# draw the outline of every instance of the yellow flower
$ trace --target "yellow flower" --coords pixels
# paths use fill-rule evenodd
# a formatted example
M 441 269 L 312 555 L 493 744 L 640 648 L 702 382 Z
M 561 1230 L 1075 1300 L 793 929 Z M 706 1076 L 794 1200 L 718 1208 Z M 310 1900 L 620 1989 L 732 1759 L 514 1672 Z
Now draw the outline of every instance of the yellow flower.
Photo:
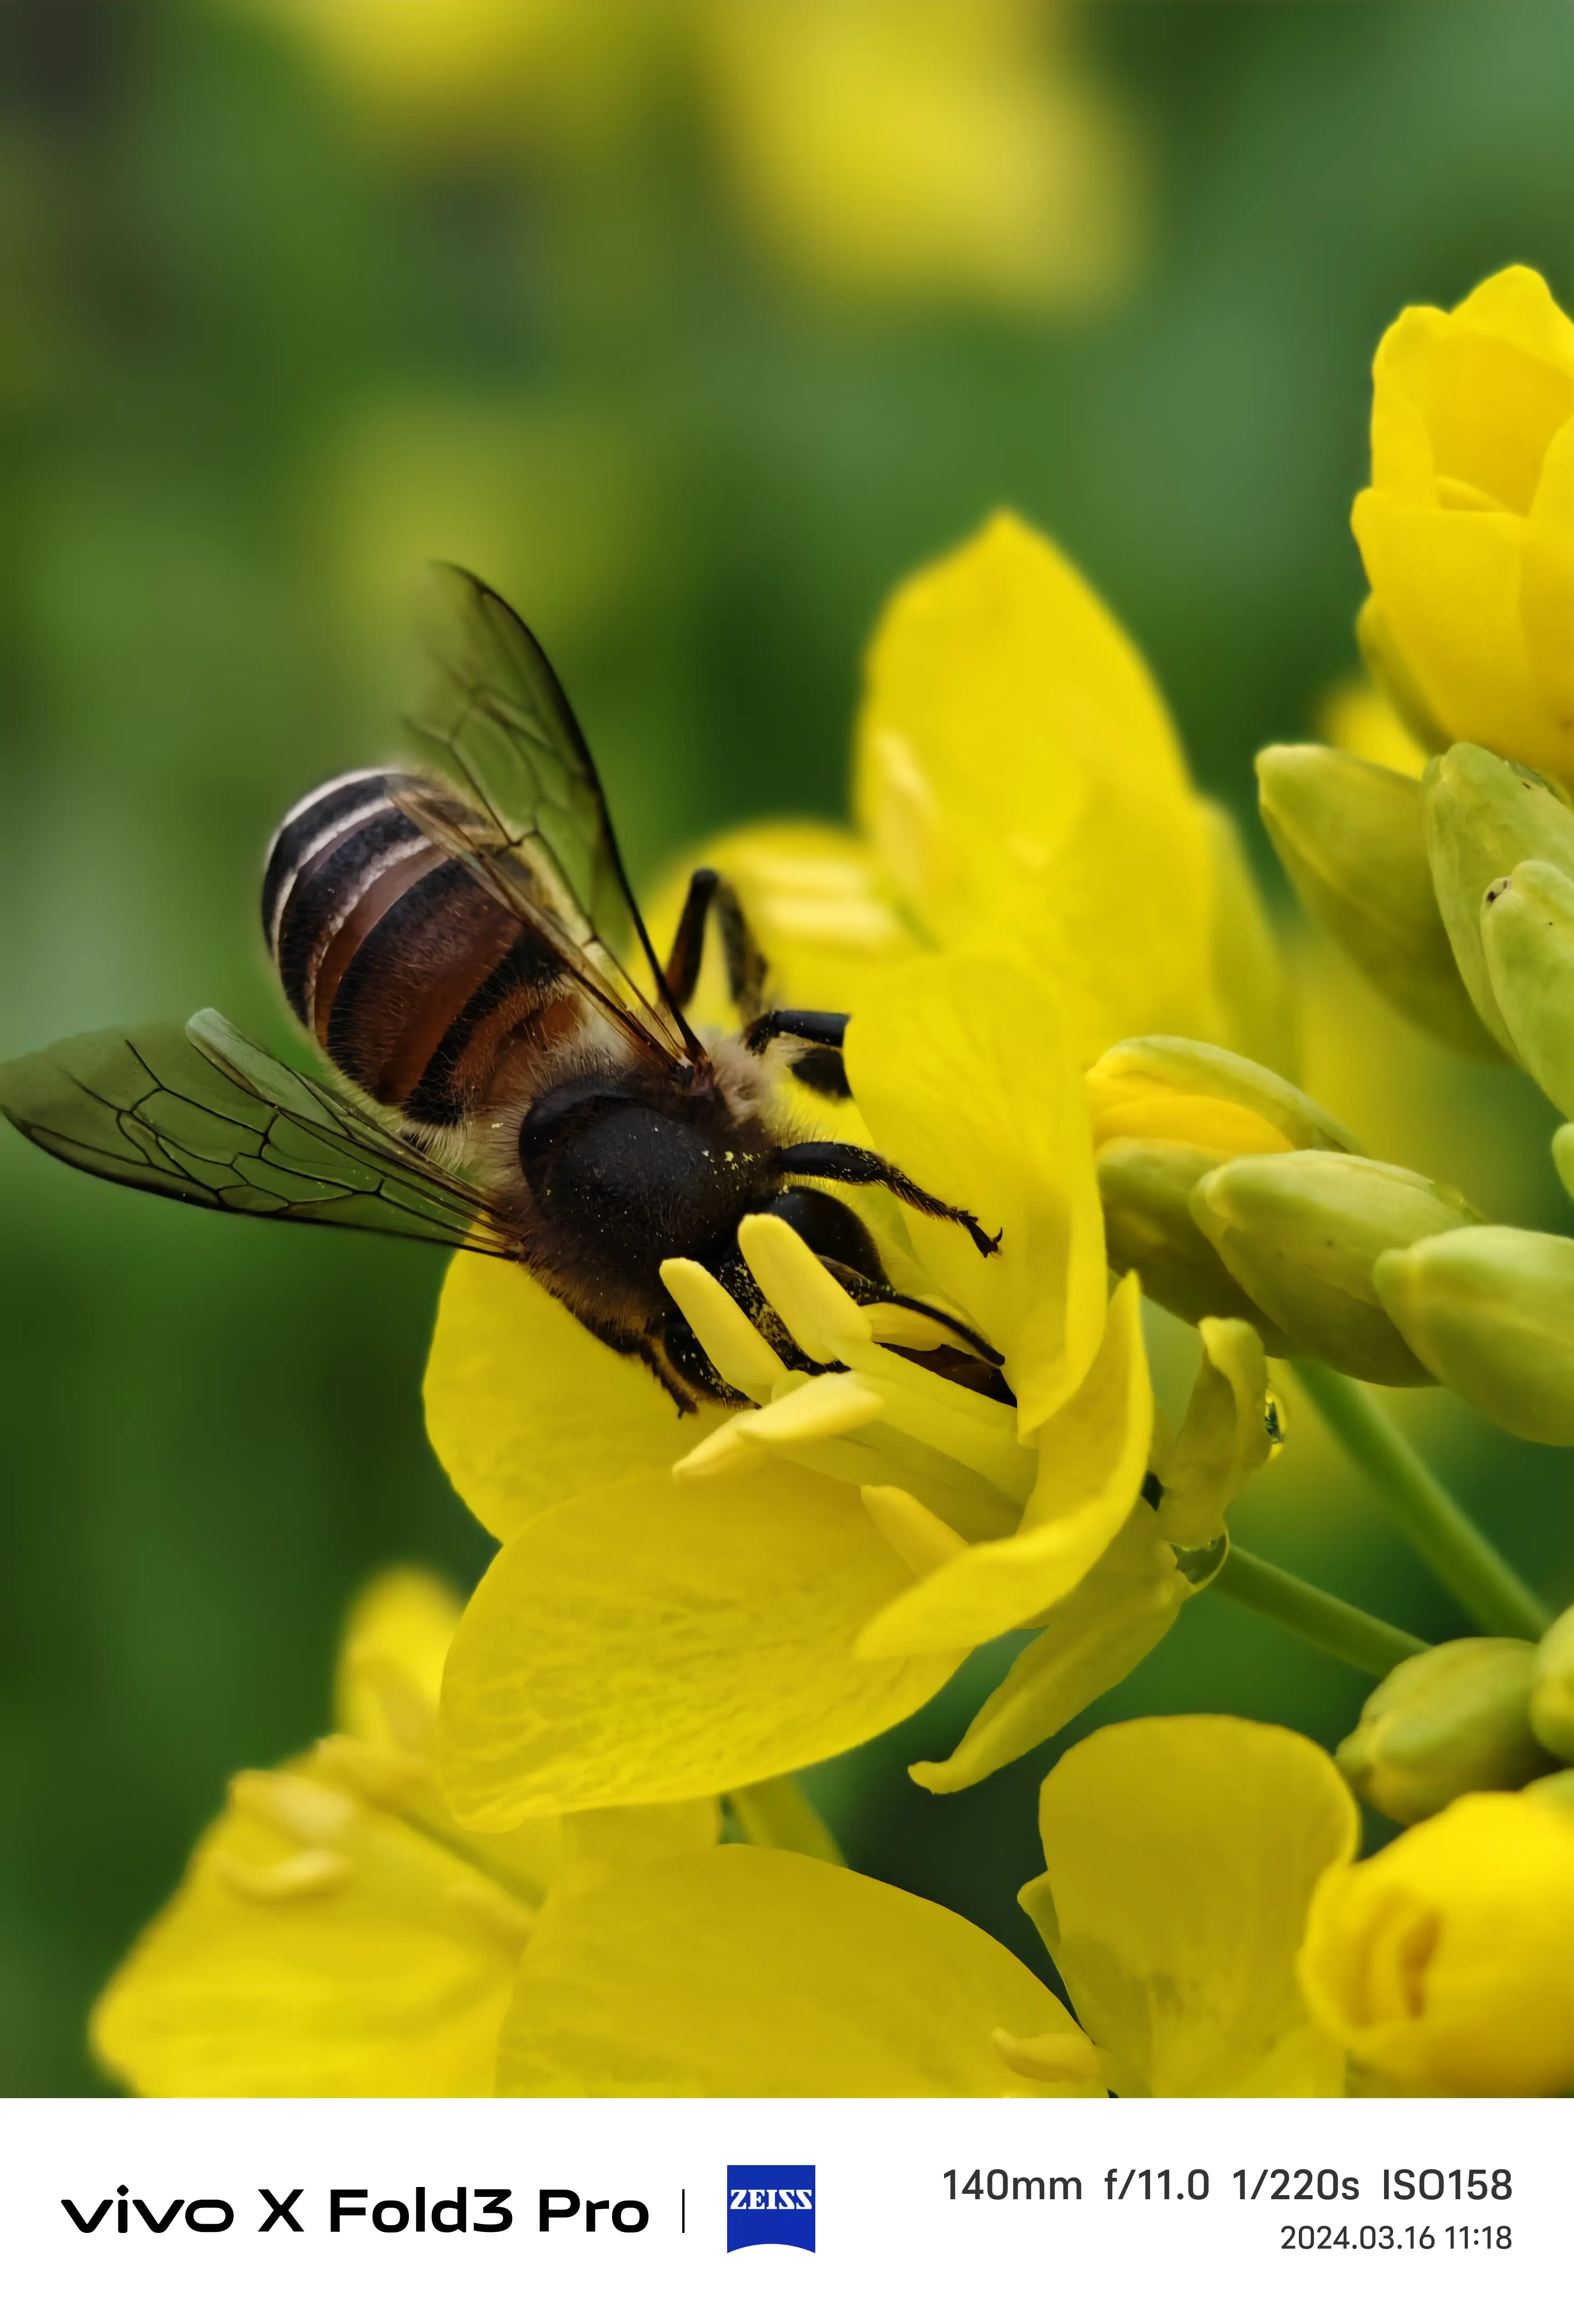
M 857 733 L 854 808 L 859 836 L 808 825 L 750 826 L 711 842 L 697 854 L 735 880 L 785 1000 L 798 1006 L 855 1008 L 872 965 L 928 947 L 1009 945 L 1029 954 L 1050 982 L 1077 1062 L 1088 1066 L 1112 1043 L 1134 1035 L 1173 1034 L 1225 1044 L 1276 1065 L 1290 1062 L 1289 1010 L 1278 957 L 1229 817 L 1192 791 L 1176 734 L 1149 671 L 1107 609 L 1057 548 L 1019 518 L 1004 512 L 902 586 L 884 612 L 870 649 Z M 653 916 L 662 926 L 674 922 L 683 886 L 675 875 Z M 720 1011 L 718 981 L 700 991 Z
M 1538 273 L 1515 265 L 1487 280 L 1453 311 L 1408 308 L 1383 338 L 1375 364 L 1371 486 L 1356 498 L 1353 521 L 1373 594 L 1362 622 L 1363 642 L 1402 714 L 1431 747 L 1468 740 L 1562 779 L 1574 775 L 1574 333 Z
M 691 1262 L 669 1262 L 666 1280 L 718 1367 L 753 1407 L 730 1416 L 718 1406 L 680 1423 L 653 1380 L 594 1342 L 529 1279 L 486 1262 L 457 1260 L 444 1295 L 428 1379 L 428 1425 L 453 1480 L 504 1545 L 462 1619 L 445 1680 L 440 1749 L 449 1799 L 467 1825 L 495 1830 L 555 1810 L 688 1797 L 758 1781 L 838 1752 L 897 1721 L 937 1691 L 974 1646 L 1066 1600 L 1091 1572 L 1135 1503 L 1148 1458 L 1153 1409 L 1133 1279 L 1109 1302 L 1082 1083 L 1058 1039 L 1052 1003 L 1024 964 L 931 955 L 887 974 L 849 1028 L 848 1074 L 869 1134 L 882 1151 L 1003 1231 L 999 1252 L 984 1259 L 958 1229 L 868 1205 L 897 1288 L 960 1319 L 956 1331 L 894 1305 L 860 1310 L 780 1219 L 745 1220 L 741 1245 L 767 1296 L 814 1360 L 847 1370 L 792 1374 L 709 1275 Z M 1002 1352 L 1015 1406 L 892 1351 L 952 1342 L 966 1371 L 971 1334 Z
M 1362 1864 L 1332 1868 L 1321 1880 L 1312 1903 L 1300 1968 L 1305 1996 L 1318 2020 L 1347 2048 L 1378 2089 L 1411 2095 L 1551 2096 L 1574 2088 L 1574 1817 L 1534 1791 L 1467 1795 Z
M 570 167 L 599 160 L 615 143 L 661 161 L 653 135 L 677 81 L 708 129 L 745 224 L 797 278 L 834 295 L 907 304 L 961 300 L 1032 312 L 1094 301 L 1125 287 L 1138 248 L 1143 206 L 1136 131 L 1076 52 L 1071 12 L 1055 0 L 794 0 L 791 6 L 740 5 L 731 0 L 248 0 L 310 45 L 382 127 L 413 141 L 460 147 L 522 143 Z
M 1042 1787 L 1041 1822 L 1049 1871 L 1022 1895 L 1057 1963 L 1082 2023 L 1079 2029 L 1045 1986 L 993 1939 L 958 1916 L 903 1891 L 799 1856 L 732 1849 L 671 1857 L 610 1877 L 596 1897 L 555 1895 L 523 1962 L 500 2046 L 499 2089 L 518 2095 L 959 2096 L 1334 2094 L 1342 2088 L 1342 2053 L 1310 2020 L 1295 1985 L 1294 1960 L 1314 1882 L 1350 1853 L 1357 1825 L 1353 1803 L 1324 1752 L 1287 1731 L 1227 1719 L 1170 1719 L 1106 1729 L 1069 1751 Z
M 958 297 L 1032 311 L 1095 300 L 1124 286 L 1135 254 L 1140 204 L 1134 133 L 1072 53 L 1068 10 L 1034 0 L 795 0 L 792 7 L 736 6 L 736 0 L 702 0 L 694 18 L 700 62 L 717 102 L 717 123 L 740 199 L 762 236 L 801 277 L 843 295 L 894 300 Z
M 438 1794 L 430 1758 L 439 1679 L 459 1607 L 444 1585 L 417 1572 L 393 1572 L 373 1585 L 353 1612 L 336 1689 L 338 1732 L 281 1770 L 236 1776 L 227 1807 L 199 1844 L 181 1890 L 141 1939 L 100 1999 L 92 2019 L 92 2045 L 106 2069 L 139 2094 L 152 2096 L 474 2096 L 494 2090 L 498 2033 L 520 1958 L 563 1855 L 558 1820 L 536 1821 L 491 1841 L 461 1836 Z M 715 1832 L 715 1808 L 705 1802 L 643 1819 L 588 1819 L 579 1842 L 579 1872 L 596 1848 L 613 1859 L 642 1846 L 693 1848 Z
M 1330 687 L 1320 699 L 1313 727 L 1327 745 L 1355 757 L 1418 779 L 1425 770 L 1428 754 L 1396 712 L 1391 700 L 1369 677 L 1354 675 Z

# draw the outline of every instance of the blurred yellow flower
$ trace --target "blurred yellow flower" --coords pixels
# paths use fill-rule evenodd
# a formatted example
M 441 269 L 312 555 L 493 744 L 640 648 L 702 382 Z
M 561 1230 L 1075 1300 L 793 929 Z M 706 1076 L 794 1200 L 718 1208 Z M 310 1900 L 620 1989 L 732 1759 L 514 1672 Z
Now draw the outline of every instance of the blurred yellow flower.
M 1314 1895 L 1299 1969 L 1312 2013 L 1383 2091 L 1412 2095 L 1551 2096 L 1574 2088 L 1574 1815 L 1532 1792 L 1468 1794 L 1363 1863 L 1330 1868 Z
M 1032 311 L 1094 300 L 1124 287 L 1136 255 L 1142 205 L 1136 131 L 1074 53 L 1071 11 L 1040 0 L 794 0 L 792 6 L 737 5 L 737 0 L 700 0 L 693 14 L 701 70 L 715 99 L 717 130 L 741 205 L 761 236 L 799 275 L 835 293 L 888 300 L 963 298 Z
M 1342 2052 L 1310 2020 L 1295 1986 L 1294 1960 L 1314 1882 L 1351 1853 L 1357 1826 L 1354 1805 L 1327 1756 L 1300 1736 L 1237 1720 L 1152 1720 L 1101 1731 L 1069 1752 L 1042 1787 L 1041 1825 L 1049 1870 L 1022 1893 L 1082 2019 L 1079 2028 L 1041 1981 L 983 1932 L 929 1901 L 802 1857 L 728 1849 L 668 1858 L 610 1877 L 597 1899 L 554 1896 L 523 1962 L 502 2039 L 498 2088 L 517 2095 L 883 2096 L 1333 2095 L 1343 2088 Z
M 572 164 L 649 135 L 680 87 L 696 100 L 739 218 L 797 280 L 836 296 L 904 304 L 960 300 L 1030 312 L 1085 306 L 1124 289 L 1138 256 L 1144 201 L 1138 130 L 1078 52 L 1074 8 L 1058 0 L 245 0 L 309 44 L 379 124 L 412 142 L 452 147 L 514 143 Z
M 1353 521 L 1373 594 L 1362 621 L 1363 642 L 1402 715 L 1435 748 L 1457 740 L 1476 742 L 1560 779 L 1574 776 L 1574 328 L 1537 272 L 1517 265 L 1489 278 L 1452 311 L 1408 308 L 1383 337 L 1375 364 L 1371 486 L 1356 497 Z
M 1278 1066 L 1292 1061 L 1293 1045 L 1286 987 L 1273 939 L 1228 817 L 1193 791 L 1167 711 L 1137 650 L 1083 578 L 1046 537 L 1004 512 L 897 589 L 872 640 L 857 733 L 854 809 L 860 837 L 806 825 L 745 826 L 696 853 L 735 880 L 785 998 L 797 1006 L 854 1007 L 872 964 L 926 947 L 1007 944 L 1030 954 L 1049 982 L 1078 1063 L 1087 1065 L 1124 1037 L 1163 1033 L 1218 1042 Z M 675 920 L 682 887 L 675 874 L 654 915 L 663 927 Z M 714 983 L 701 991 L 719 1010 Z
M 439 1680 L 459 1606 L 446 1586 L 420 1572 L 394 1571 L 373 1584 L 353 1610 L 335 1692 L 339 1731 L 279 1771 L 237 1775 L 226 1810 L 199 1844 L 180 1892 L 144 1933 L 100 1999 L 91 2022 L 93 2049 L 107 2070 L 138 2094 L 151 2096 L 471 2096 L 493 2091 L 498 2033 L 522 1950 L 563 1858 L 560 1824 L 549 1818 L 490 1841 L 462 1837 L 437 1793 L 431 1756 Z M 613 1858 L 646 1845 L 693 1848 L 715 1833 L 715 1807 L 706 1802 L 634 1819 L 589 1819 L 579 1844 L 580 1868 L 597 1847 Z

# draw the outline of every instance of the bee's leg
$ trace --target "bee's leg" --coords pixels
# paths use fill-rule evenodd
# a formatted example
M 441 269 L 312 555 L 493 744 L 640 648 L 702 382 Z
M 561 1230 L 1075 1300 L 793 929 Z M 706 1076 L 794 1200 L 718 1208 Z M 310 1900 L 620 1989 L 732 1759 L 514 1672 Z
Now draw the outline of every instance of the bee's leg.
M 926 1216 L 950 1221 L 965 1227 L 982 1255 L 989 1256 L 999 1248 L 1000 1235 L 988 1236 L 973 1214 L 931 1195 L 884 1158 L 866 1149 L 835 1141 L 812 1141 L 792 1145 L 779 1151 L 773 1160 L 782 1173 L 849 1185 L 877 1185 L 884 1187 L 903 1203 Z
M 840 1051 L 849 1017 L 844 1012 L 775 1010 L 758 1017 L 745 1028 L 745 1044 L 754 1054 L 761 1054 L 777 1038 L 794 1038 L 812 1045 L 788 1067 L 794 1076 L 823 1095 L 844 1099 L 851 1095 Z
M 707 922 L 713 908 L 722 942 L 730 997 L 746 1020 L 759 1015 L 767 968 L 733 887 L 712 868 L 699 868 L 691 878 L 665 971 L 667 985 L 680 1010 L 687 1007 L 696 988 L 702 962 Z

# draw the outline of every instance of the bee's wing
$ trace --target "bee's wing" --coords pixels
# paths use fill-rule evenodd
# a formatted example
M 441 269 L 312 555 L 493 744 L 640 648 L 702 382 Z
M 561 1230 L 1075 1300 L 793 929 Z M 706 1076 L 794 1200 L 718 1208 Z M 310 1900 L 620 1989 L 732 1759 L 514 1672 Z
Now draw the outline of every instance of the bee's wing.
M 369 1230 L 505 1256 L 515 1255 L 518 1243 L 479 1192 L 438 1168 L 337 1092 L 291 1069 L 209 1010 L 181 1028 L 164 1026 L 77 1036 L 0 1067 L 0 1109 L 31 1141 L 73 1167 L 169 1197 L 220 1211 Z
M 539 642 L 499 595 L 459 567 L 437 565 L 430 575 L 421 628 L 428 656 L 427 681 L 405 724 L 419 747 L 421 764 L 394 787 L 404 811 L 519 916 L 549 937 L 592 997 L 639 1034 L 673 1054 L 697 1056 L 699 1050 L 669 991 L 626 877 L 597 772 L 577 719 Z

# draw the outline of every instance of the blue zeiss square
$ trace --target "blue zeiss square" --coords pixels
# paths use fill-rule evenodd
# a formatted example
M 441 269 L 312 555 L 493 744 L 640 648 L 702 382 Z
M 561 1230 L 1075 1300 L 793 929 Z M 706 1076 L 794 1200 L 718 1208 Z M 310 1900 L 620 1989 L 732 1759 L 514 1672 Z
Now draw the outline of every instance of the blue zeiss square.
M 730 2165 L 727 2172 L 727 2251 L 768 2242 L 792 2246 L 811 2252 L 815 2249 L 816 2190 L 815 2165 Z

